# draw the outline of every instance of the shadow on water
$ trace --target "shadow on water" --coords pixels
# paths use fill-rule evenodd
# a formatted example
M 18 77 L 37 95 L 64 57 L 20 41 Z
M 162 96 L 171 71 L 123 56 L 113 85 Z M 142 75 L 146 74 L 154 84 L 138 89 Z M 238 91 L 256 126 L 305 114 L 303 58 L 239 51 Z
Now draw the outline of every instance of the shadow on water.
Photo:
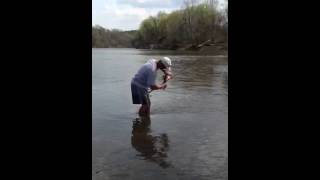
M 144 160 L 158 164 L 159 166 L 163 168 L 167 168 L 171 166 L 166 160 L 167 156 L 167 152 L 169 149 L 169 140 L 167 134 L 164 133 L 157 136 L 153 136 L 151 133 L 150 127 L 151 123 L 150 117 L 141 117 L 133 120 L 132 134 L 131 141 L 132 147 L 138 152 L 140 153 L 136 155 L 143 158 L 143 160 Z

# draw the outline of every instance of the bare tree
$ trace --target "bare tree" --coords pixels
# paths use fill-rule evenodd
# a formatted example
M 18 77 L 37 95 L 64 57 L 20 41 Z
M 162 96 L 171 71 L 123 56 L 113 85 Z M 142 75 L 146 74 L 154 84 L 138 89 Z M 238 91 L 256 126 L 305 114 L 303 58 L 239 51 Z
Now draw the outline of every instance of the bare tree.
M 184 0 L 185 11 L 184 12 L 184 18 L 186 22 L 186 26 L 187 30 L 189 36 L 188 36 L 192 43 L 194 40 L 194 30 L 193 26 L 194 22 L 194 6 L 199 2 L 196 0 Z

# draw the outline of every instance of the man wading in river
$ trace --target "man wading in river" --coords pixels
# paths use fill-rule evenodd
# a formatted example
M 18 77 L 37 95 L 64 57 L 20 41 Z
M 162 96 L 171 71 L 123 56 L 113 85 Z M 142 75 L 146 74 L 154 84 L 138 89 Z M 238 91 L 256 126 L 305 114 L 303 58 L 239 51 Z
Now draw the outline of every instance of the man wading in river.
M 133 104 L 141 104 L 141 106 L 139 110 L 139 115 L 141 116 L 145 116 L 150 114 L 150 106 L 151 104 L 148 91 L 149 87 L 152 90 L 163 90 L 167 87 L 166 82 L 171 79 L 172 79 L 171 68 L 170 70 L 171 64 L 171 60 L 167 57 L 163 57 L 158 60 L 154 59 L 150 59 L 148 62 L 143 65 L 135 75 L 131 82 L 131 88 Z M 164 74 L 164 79 L 162 83 L 158 85 L 156 83 L 156 78 L 157 70 L 161 70 Z

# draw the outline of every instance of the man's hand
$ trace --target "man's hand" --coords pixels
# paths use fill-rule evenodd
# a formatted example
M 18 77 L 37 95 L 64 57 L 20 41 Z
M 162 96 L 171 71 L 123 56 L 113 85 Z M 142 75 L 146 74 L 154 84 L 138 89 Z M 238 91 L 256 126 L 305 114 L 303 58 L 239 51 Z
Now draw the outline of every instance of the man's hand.
M 162 87 L 163 90 L 165 90 L 167 86 L 167 84 L 164 84 Z
M 170 80 L 171 78 L 172 80 L 172 75 L 164 75 L 163 78 L 163 83 L 161 84 L 163 84 Z
M 166 84 L 163 84 L 159 85 L 152 85 L 150 86 L 151 90 L 161 90 L 162 88 L 162 90 L 166 89 L 167 85 Z

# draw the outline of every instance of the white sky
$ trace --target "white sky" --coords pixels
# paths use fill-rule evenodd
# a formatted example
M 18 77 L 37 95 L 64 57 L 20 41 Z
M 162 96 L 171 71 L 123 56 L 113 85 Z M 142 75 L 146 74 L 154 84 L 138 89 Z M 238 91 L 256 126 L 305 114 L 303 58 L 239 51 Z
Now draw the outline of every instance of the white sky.
M 184 0 L 92 0 L 92 25 L 99 25 L 108 29 L 133 30 L 138 29 L 141 22 L 145 19 L 151 15 L 156 15 L 160 11 L 164 11 L 168 13 L 181 8 Z M 224 2 L 224 0 L 219 0 L 219 2 Z

